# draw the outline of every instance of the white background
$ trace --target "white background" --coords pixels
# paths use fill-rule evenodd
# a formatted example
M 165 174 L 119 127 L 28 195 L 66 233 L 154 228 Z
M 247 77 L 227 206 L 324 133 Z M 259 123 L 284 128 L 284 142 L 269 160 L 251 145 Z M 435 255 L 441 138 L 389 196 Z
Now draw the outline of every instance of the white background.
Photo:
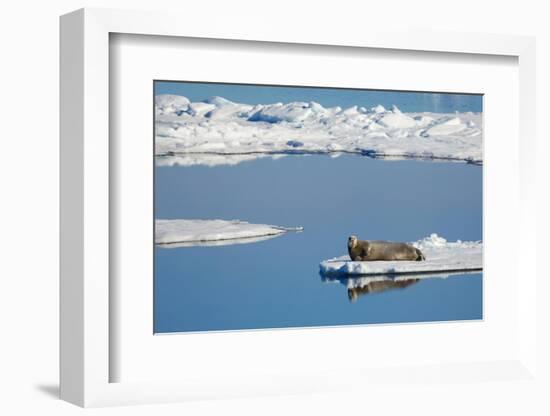
M 298 25 L 306 30 L 309 19 L 326 21 L 327 31 L 337 31 L 340 25 L 366 25 L 374 23 L 446 30 L 536 35 L 538 59 L 539 189 L 545 193 L 539 202 L 540 213 L 548 212 L 548 168 L 542 164 L 549 149 L 545 127 L 550 108 L 545 99 L 550 92 L 550 32 L 544 2 L 526 0 L 505 5 L 501 2 L 462 1 L 458 2 L 393 0 L 384 2 L 331 2 L 324 6 L 319 1 L 283 2 L 207 1 L 201 5 L 180 1 L 69 1 L 53 0 L 49 2 L 25 1 L 3 4 L 0 23 L 2 51 L 0 102 L 2 126 L 0 160 L 2 195 L 0 218 L 1 272 L 0 310 L 2 318 L 2 339 L 0 350 L 0 414 L 76 414 L 83 410 L 57 400 L 58 336 L 58 33 L 58 15 L 85 6 L 178 10 L 189 14 L 215 15 L 229 19 L 234 15 L 247 15 L 251 18 L 280 22 L 282 30 L 287 25 Z M 550 386 L 532 389 L 530 384 L 501 383 L 479 385 L 458 384 L 415 387 L 389 386 L 376 396 L 340 393 L 336 394 L 190 403 L 185 404 L 92 410 L 100 414 L 234 414 L 344 414 L 348 413 L 395 414 L 548 414 L 550 405 L 546 399 Z M 540 325 L 544 351 L 549 351 L 549 307 L 543 302 L 539 307 L 544 315 Z M 548 220 L 540 215 L 539 235 L 544 235 L 548 229 Z M 539 361 L 549 375 L 548 360 L 541 350 Z M 548 293 L 549 284 L 545 281 L 536 289 L 541 293 Z

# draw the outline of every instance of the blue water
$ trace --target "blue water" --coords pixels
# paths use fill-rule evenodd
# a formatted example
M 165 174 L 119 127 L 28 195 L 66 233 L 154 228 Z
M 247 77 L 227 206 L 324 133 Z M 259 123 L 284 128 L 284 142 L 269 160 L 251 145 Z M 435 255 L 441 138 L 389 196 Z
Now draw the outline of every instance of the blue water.
M 194 102 L 203 100 L 213 96 L 220 96 L 235 102 L 253 104 L 270 104 L 278 102 L 286 103 L 296 101 L 315 101 L 326 107 L 338 106 L 345 108 L 356 105 L 370 108 L 379 104 L 389 109 L 395 104 L 404 112 L 424 112 L 451 113 L 456 111 L 463 112 L 482 112 L 482 94 L 464 94 L 413 92 L 347 89 L 343 88 L 315 88 L 266 86 L 235 84 L 176 82 L 156 81 L 154 85 L 155 95 L 162 94 L 171 94 L 182 95 Z
M 154 311 L 154 332 L 171 332 L 410 322 L 482 319 L 482 277 L 481 273 L 441 279 L 436 278 L 411 281 L 396 288 L 379 286 L 369 293 L 349 293 L 344 284 L 325 282 L 318 270 L 320 260 L 345 254 L 348 234 L 356 234 L 362 239 L 413 241 L 435 232 L 449 240 L 482 240 L 482 167 L 458 163 L 437 163 L 414 161 L 381 161 L 353 155 L 336 158 L 325 156 L 289 156 L 276 160 L 260 159 L 229 167 L 157 167 L 155 178 L 155 202 L 156 218 L 242 219 L 250 222 L 289 226 L 304 226 L 304 233 L 292 233 L 257 243 L 216 247 L 155 248 Z

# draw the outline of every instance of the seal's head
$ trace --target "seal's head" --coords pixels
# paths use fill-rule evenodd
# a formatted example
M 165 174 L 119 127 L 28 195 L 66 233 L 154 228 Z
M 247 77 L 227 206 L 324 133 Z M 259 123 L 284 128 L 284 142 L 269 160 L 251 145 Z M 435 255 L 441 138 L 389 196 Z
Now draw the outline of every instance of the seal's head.
M 355 247 L 355 244 L 356 246 L 358 240 L 357 236 L 353 235 L 352 235 L 348 237 L 348 247 L 351 248 Z

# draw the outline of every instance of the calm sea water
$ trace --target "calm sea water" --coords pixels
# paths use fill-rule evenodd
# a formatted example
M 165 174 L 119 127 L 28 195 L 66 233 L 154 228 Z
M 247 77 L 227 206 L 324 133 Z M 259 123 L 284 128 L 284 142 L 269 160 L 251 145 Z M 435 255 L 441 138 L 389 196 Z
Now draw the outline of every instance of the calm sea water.
M 482 274 L 476 274 L 440 279 L 423 279 L 401 287 L 350 297 L 346 286 L 337 282 L 326 282 L 319 274 L 319 261 L 346 253 L 347 235 L 356 234 L 363 239 L 414 241 L 435 232 L 449 240 L 482 240 L 482 167 L 465 164 L 375 160 L 360 156 L 348 155 L 335 158 L 324 156 L 288 156 L 277 160 L 260 159 L 230 167 L 156 167 L 156 218 L 215 219 L 240 219 L 255 223 L 306 227 L 303 233 L 292 233 L 257 243 L 217 247 L 155 248 L 154 311 L 155 333 L 172 332 L 411 322 L 480 319 L 482 315 Z

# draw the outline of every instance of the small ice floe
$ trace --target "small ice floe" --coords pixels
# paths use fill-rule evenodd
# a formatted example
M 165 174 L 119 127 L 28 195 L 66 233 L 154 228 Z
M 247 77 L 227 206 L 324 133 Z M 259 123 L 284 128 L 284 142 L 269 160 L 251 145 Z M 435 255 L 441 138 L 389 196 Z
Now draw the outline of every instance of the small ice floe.
M 444 114 L 440 113 L 404 113 L 394 106 L 389 110 L 380 105 L 369 110 L 355 105 L 345 109 L 338 107 L 325 107 L 315 102 L 298 102 L 251 105 L 233 102 L 221 97 L 214 97 L 202 102 L 191 102 L 185 97 L 173 95 L 157 95 L 156 100 L 155 135 L 155 154 L 159 164 L 212 164 L 213 160 L 209 155 L 221 156 L 220 162 L 225 163 L 223 157 L 234 155 L 250 156 L 247 160 L 269 154 L 332 154 L 336 145 L 340 152 L 363 154 L 366 149 L 373 151 L 368 155 L 424 159 L 428 151 L 432 160 L 482 163 L 482 114 L 469 112 Z
M 325 260 L 320 263 L 320 273 L 327 275 L 396 275 L 450 272 L 477 271 L 482 270 L 482 251 L 483 245 L 481 241 L 462 241 L 450 242 L 434 233 L 427 237 L 418 241 L 410 243 L 421 250 L 425 257 L 426 261 L 351 261 L 348 255 Z
M 261 224 L 252 224 L 244 221 L 236 220 L 221 220 L 177 219 L 173 220 L 157 219 L 155 222 L 155 243 L 160 246 L 167 248 L 195 246 L 205 246 L 239 244 L 243 244 L 256 242 L 275 237 L 291 231 L 299 232 L 303 231 L 303 227 L 283 227 Z

